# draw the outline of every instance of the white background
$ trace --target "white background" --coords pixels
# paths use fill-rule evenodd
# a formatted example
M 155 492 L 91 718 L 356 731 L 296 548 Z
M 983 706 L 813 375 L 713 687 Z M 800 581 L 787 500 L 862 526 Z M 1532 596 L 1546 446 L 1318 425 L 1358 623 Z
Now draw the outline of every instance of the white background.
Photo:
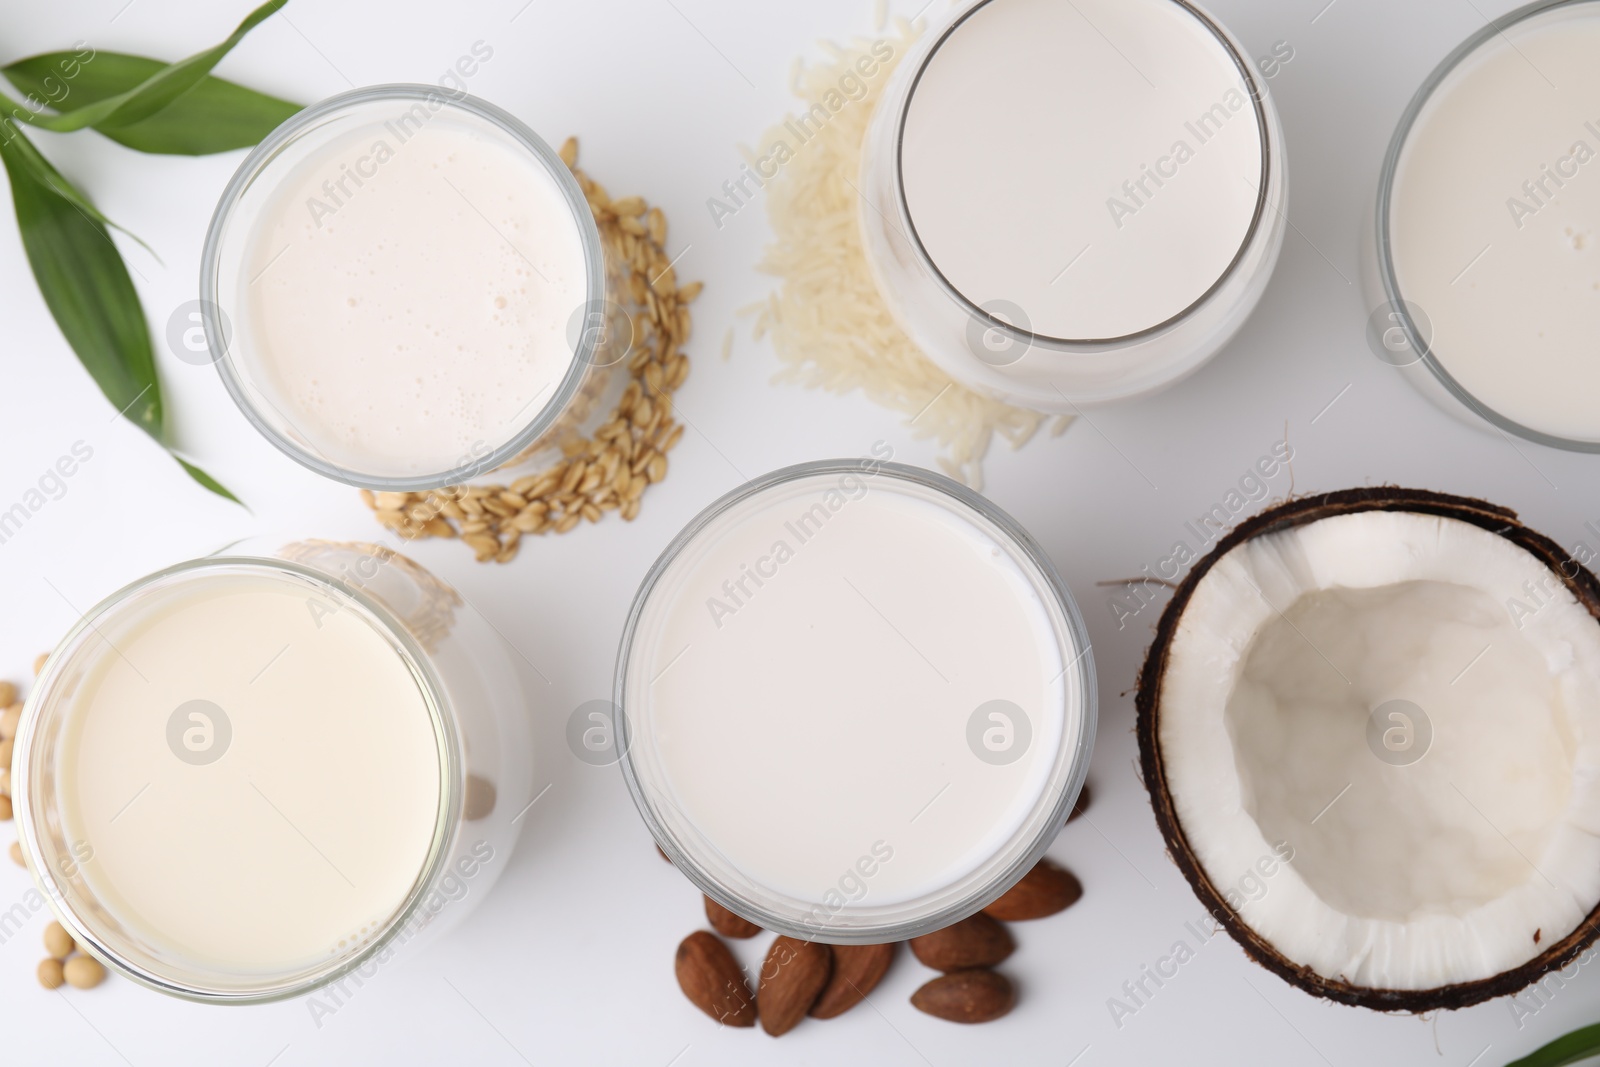
M 1388 482 L 1488 497 L 1570 547 L 1600 515 L 1600 458 L 1559 453 L 1471 429 L 1430 406 L 1365 348 L 1357 238 L 1391 128 L 1417 83 L 1454 44 L 1511 5 L 1485 0 L 1216 0 L 1211 7 L 1255 56 L 1287 40 L 1295 57 L 1270 83 L 1287 132 L 1292 230 L 1265 300 L 1235 341 L 1200 374 L 1155 398 L 1093 414 L 1062 437 L 991 456 L 986 492 L 1036 534 L 1064 573 L 1089 622 L 1102 688 L 1091 819 L 1073 823 L 1051 852 L 1083 877 L 1086 898 L 1063 916 L 1018 928 L 1020 951 L 1003 967 L 1021 986 L 1021 1006 L 1003 1022 L 965 1029 L 917 1014 L 907 997 L 928 974 L 905 954 L 867 1007 L 773 1040 L 758 1031 L 721 1030 L 685 1002 L 672 977 L 674 945 L 703 922 L 698 895 L 653 850 L 615 769 L 581 765 L 563 746 L 562 725 L 578 703 L 608 694 L 617 636 L 635 586 L 662 545 L 699 508 L 746 477 L 801 460 L 861 453 L 882 437 L 907 461 L 933 465 L 934 451 L 868 402 L 769 384 L 777 359 L 733 313 L 770 287 L 752 268 L 769 233 L 761 210 L 742 211 L 718 232 L 705 203 L 741 165 L 737 149 L 787 110 L 790 60 L 819 54 L 815 41 L 873 32 L 868 0 L 509 0 L 365 4 L 298 0 L 251 35 L 218 73 L 301 102 L 383 81 L 433 81 L 478 39 L 495 50 L 470 90 L 512 110 L 554 143 L 580 134 L 583 164 L 616 195 L 641 193 L 667 210 L 680 279 L 705 280 L 681 412 L 695 427 L 672 456 L 672 473 L 631 526 L 613 517 L 570 536 L 529 542 L 511 567 L 476 566 L 459 543 L 425 542 L 414 555 L 459 588 L 536 666 L 536 788 L 552 787 L 531 811 L 505 877 L 451 937 L 380 974 L 319 1028 L 301 1002 L 234 1011 L 177 1003 L 116 978 L 91 993 L 44 993 L 33 980 L 44 914 L 0 947 L 0 1037 L 7 1061 L 86 1064 L 623 1063 L 654 1067 L 752 1063 L 1013 1064 L 1502 1064 L 1570 1028 L 1600 1019 L 1600 974 L 1584 972 L 1520 1027 L 1506 1001 L 1427 1018 L 1391 1017 L 1320 1003 L 1251 964 L 1225 936 L 1207 943 L 1139 1013 L 1115 1027 L 1106 1001 L 1175 943 L 1201 909 L 1165 853 L 1136 772 L 1131 689 L 1156 609 L 1119 630 L 1098 583 L 1151 565 L 1288 430 L 1297 492 Z M 96 600 L 149 571 L 258 533 L 359 539 L 379 532 L 354 493 L 304 472 L 253 434 L 210 368 L 180 363 L 159 341 L 172 308 L 195 296 L 200 244 L 212 206 L 243 153 L 201 159 L 139 156 L 91 133 L 38 136 L 44 151 L 111 216 L 148 240 L 162 262 L 119 237 L 152 322 L 175 441 L 251 505 L 249 512 L 211 498 L 106 403 L 58 334 L 27 270 L 9 210 L 1 212 L 0 510 L 16 501 L 79 439 L 95 456 L 0 552 L 0 676 L 25 679 L 32 660 Z M 0 62 L 84 40 L 97 48 L 177 58 L 222 39 L 248 8 L 242 0 L 96 0 L 6 7 Z M 26 892 L 25 873 L 0 864 L 0 911 Z M 726 331 L 738 327 L 731 363 L 716 358 Z M 920 0 L 894 0 L 895 13 L 911 16 Z

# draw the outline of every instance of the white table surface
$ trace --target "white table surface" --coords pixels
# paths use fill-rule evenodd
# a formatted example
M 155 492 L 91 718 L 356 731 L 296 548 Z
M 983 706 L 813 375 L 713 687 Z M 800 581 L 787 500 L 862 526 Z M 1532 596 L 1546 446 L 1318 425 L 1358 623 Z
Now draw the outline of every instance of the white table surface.
M 612 517 L 573 536 L 532 541 L 509 568 L 476 566 L 458 543 L 421 543 L 414 555 L 459 588 L 551 681 L 536 679 L 536 787 L 552 786 L 530 813 L 504 879 L 451 936 L 380 974 L 320 1027 L 302 1002 L 233 1010 L 178 1003 L 116 978 L 91 993 L 44 993 L 33 980 L 44 913 L 0 946 L 0 1054 L 7 1062 L 92 1064 L 605 1063 L 683 1067 L 717 1064 L 1384 1064 L 1499 1065 L 1568 1029 L 1600 1019 L 1600 975 L 1585 969 L 1535 1014 L 1519 1020 L 1505 1000 L 1425 1018 L 1385 1016 L 1315 1001 L 1254 965 L 1224 935 L 1207 942 L 1138 1013 L 1115 1026 L 1107 1001 L 1182 938 L 1202 910 L 1165 853 L 1136 769 L 1131 689 L 1155 611 L 1119 630 L 1098 581 L 1135 574 L 1155 561 L 1289 429 L 1298 492 L 1388 482 L 1475 495 L 1505 504 L 1567 546 L 1600 516 L 1600 460 L 1502 440 L 1438 412 L 1366 350 L 1357 238 L 1390 129 L 1418 82 L 1454 44 L 1511 5 L 1499 0 L 1217 0 L 1210 6 L 1256 56 L 1287 40 L 1295 57 L 1270 83 L 1287 130 L 1292 230 L 1264 302 L 1233 343 L 1198 375 L 1156 398 L 1095 413 L 1062 437 L 991 456 L 986 492 L 1037 535 L 1068 580 L 1089 622 L 1102 688 L 1091 819 L 1073 823 L 1050 852 L 1082 876 L 1087 897 L 1063 916 L 1019 928 L 1020 951 L 1004 966 L 1023 991 L 1019 1008 L 1000 1023 L 965 1029 L 918 1014 L 907 998 L 928 973 L 905 955 L 871 1001 L 837 1021 L 804 1024 L 783 1039 L 719 1028 L 685 1002 L 671 973 L 676 942 L 703 922 L 698 894 L 655 854 L 615 769 L 585 766 L 566 751 L 561 728 L 577 704 L 609 693 L 616 638 L 637 583 L 664 542 L 705 503 L 750 476 L 805 459 L 858 454 L 882 437 L 906 460 L 933 466 L 934 451 L 869 402 L 769 384 L 777 358 L 740 323 L 731 363 L 715 358 L 737 308 L 763 296 L 771 282 L 751 269 L 769 233 L 762 211 L 742 211 L 718 232 L 704 203 L 741 165 L 737 149 L 787 109 L 790 61 L 824 39 L 873 31 L 868 0 L 775 4 L 733 0 L 523 0 L 367 3 L 298 1 L 256 31 L 219 69 L 226 77 L 303 102 L 378 81 L 431 81 L 479 39 L 495 50 L 470 90 L 509 108 L 554 142 L 579 133 L 586 167 L 616 194 L 642 193 L 667 211 L 680 278 L 706 281 L 681 409 L 695 427 L 673 455 L 671 476 L 630 526 Z M 88 133 L 39 137 L 40 146 L 112 216 L 150 242 L 162 262 L 119 237 L 154 328 L 175 441 L 250 504 L 250 513 L 210 497 L 112 410 L 71 355 L 36 293 L 8 210 L 1 211 L 0 508 L 12 504 L 77 440 L 95 451 L 65 491 L 0 548 L 0 675 L 20 679 L 86 606 L 146 572 L 257 533 L 372 539 L 379 531 L 353 493 L 298 468 L 251 432 L 211 369 L 179 362 L 158 340 L 171 309 L 195 295 L 201 238 L 214 202 L 243 153 L 198 159 L 142 156 Z M 84 40 L 96 47 L 176 58 L 221 39 L 248 8 L 242 0 L 98 0 L 6 7 L 0 62 Z M 22 898 L 29 884 L 21 870 L 0 864 L 0 911 Z M 910 16 L 921 0 L 894 0 L 894 11 Z

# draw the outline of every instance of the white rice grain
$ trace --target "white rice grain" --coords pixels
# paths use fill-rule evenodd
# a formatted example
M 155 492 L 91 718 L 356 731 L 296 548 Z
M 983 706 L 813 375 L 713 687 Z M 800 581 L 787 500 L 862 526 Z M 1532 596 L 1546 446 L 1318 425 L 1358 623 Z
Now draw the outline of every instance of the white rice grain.
M 895 64 L 910 48 L 918 32 L 903 17 L 895 19 L 894 56 L 868 81 L 868 95 L 837 112 L 811 139 L 802 144 L 766 188 L 767 209 L 774 236 L 759 267 L 779 280 L 769 299 L 741 311 L 754 317 L 754 337 L 770 336 L 783 366 L 776 379 L 843 394 L 858 389 L 875 402 L 905 415 L 915 436 L 936 438 L 942 448 L 941 467 L 970 486 L 981 485 L 983 458 L 996 434 L 1016 448 L 1030 440 L 1047 416 L 984 397 L 952 381 L 901 331 L 879 295 L 863 250 L 857 219 L 860 151 L 872 112 Z M 860 38 L 829 51 L 832 61 L 809 66 L 797 60 L 793 76 L 796 95 L 807 102 L 823 98 L 876 42 Z M 791 135 L 780 121 L 763 134 L 759 148 L 763 156 Z M 1064 416 L 1054 419 L 1050 432 L 1059 434 L 1071 419 Z

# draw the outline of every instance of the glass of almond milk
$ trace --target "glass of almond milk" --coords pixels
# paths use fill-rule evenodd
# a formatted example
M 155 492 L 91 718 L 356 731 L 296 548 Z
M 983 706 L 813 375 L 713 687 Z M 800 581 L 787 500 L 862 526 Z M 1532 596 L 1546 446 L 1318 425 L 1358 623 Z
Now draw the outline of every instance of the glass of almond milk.
M 1262 77 L 1221 23 L 1186 0 L 979 0 L 958 5 L 897 67 L 874 112 L 862 153 L 859 219 L 866 253 L 883 299 L 907 335 L 951 377 L 976 391 L 1036 410 L 1059 412 L 1154 393 L 1198 369 L 1239 330 L 1263 294 L 1284 238 L 1287 188 L 1282 129 Z
M 302 541 L 271 557 L 213 557 L 176 565 L 132 584 L 94 607 L 50 655 L 25 709 L 15 747 L 13 792 L 20 843 L 40 891 L 78 944 L 117 970 L 157 991 L 208 1003 L 252 1003 L 330 990 L 347 997 L 425 931 L 430 938 L 468 912 L 506 868 L 515 838 L 514 812 L 530 789 L 531 761 L 524 699 L 515 671 L 487 628 L 448 587 L 409 560 L 382 546 Z
M 1087 771 L 1096 718 L 1096 690 L 1088 636 L 1072 599 L 1037 542 L 995 506 L 944 476 L 887 461 L 885 456 L 804 464 L 761 477 L 712 504 L 675 538 L 645 578 L 628 619 L 618 664 L 615 696 L 622 767 L 636 804 L 664 853 L 710 897 L 765 929 L 832 943 L 876 943 L 912 937 L 966 917 L 1006 890 L 1036 862 L 1067 818 Z
M 572 174 L 546 143 L 513 116 L 485 101 L 430 85 L 391 85 L 360 89 L 324 100 L 289 119 L 252 151 L 228 185 L 212 219 L 203 255 L 200 302 L 208 346 L 226 387 L 252 424 L 276 447 L 324 476 L 375 490 L 419 490 L 460 483 L 552 443 L 590 408 L 606 380 L 602 342 L 607 313 L 603 253 L 591 211 Z
M 1476 425 L 1568 450 L 1600 452 L 1600 358 L 1600 129 L 1600 4 L 1589 0 L 1544 0 L 1515 10 L 1485 25 L 1444 58 L 1419 88 L 1398 123 L 1381 170 L 1373 222 L 1366 230 L 1363 280 L 1369 305 L 1368 346 L 1444 409 Z

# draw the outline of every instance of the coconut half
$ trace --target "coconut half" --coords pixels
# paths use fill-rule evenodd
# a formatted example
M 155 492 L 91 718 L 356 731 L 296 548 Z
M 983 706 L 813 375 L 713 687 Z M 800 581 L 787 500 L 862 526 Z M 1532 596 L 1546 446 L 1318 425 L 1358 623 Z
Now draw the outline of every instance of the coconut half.
M 1163 614 L 1140 678 L 1137 707 L 1143 774 L 1169 851 L 1204 904 L 1254 960 L 1312 994 L 1384 1011 L 1460 1007 L 1512 992 L 1571 961 L 1597 936 L 1600 894 L 1600 582 L 1553 541 L 1523 526 L 1513 512 L 1483 502 L 1414 490 L 1378 487 L 1294 500 L 1243 523 L 1193 567 Z

